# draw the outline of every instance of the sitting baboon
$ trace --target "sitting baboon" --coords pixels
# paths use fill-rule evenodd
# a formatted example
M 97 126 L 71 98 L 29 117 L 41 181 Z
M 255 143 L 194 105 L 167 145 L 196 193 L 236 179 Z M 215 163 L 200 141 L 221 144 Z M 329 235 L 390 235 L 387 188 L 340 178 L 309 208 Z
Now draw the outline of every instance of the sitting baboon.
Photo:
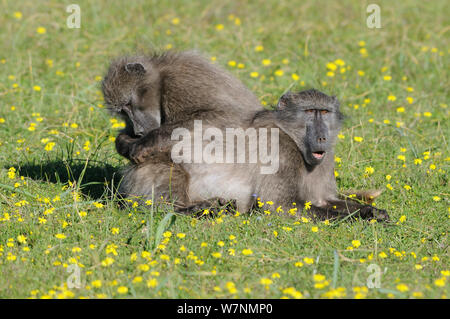
M 245 149 L 246 159 L 258 157 L 261 146 L 267 147 L 266 154 L 275 152 L 278 156 L 277 170 L 270 174 L 261 173 L 266 163 L 259 158 L 254 162 L 232 162 L 192 163 L 191 147 L 184 148 L 182 153 L 173 152 L 172 148 L 181 142 L 152 136 L 152 132 L 137 142 L 133 142 L 127 147 L 143 152 L 136 157 L 138 164 L 130 167 L 125 174 L 121 187 L 122 192 L 128 195 L 150 198 L 154 189 L 154 198 L 171 193 L 176 196 L 180 206 L 176 206 L 176 211 L 187 212 L 204 208 L 212 203 L 210 199 L 234 200 L 238 211 L 245 212 L 251 209 L 257 196 L 262 202 L 272 201 L 274 209 L 289 211 L 296 208 L 300 214 L 307 201 L 311 203 L 307 213 L 320 219 L 338 218 L 352 214 L 365 218 L 388 219 L 387 213 L 370 205 L 362 204 L 352 200 L 339 199 L 337 192 L 334 171 L 334 145 L 342 120 L 338 100 L 314 89 L 297 93 L 288 92 L 280 98 L 277 108 L 273 111 L 263 110 L 257 112 L 244 128 L 248 134 L 250 128 L 262 132 L 271 131 L 271 142 L 274 135 L 277 143 L 267 146 L 267 137 L 265 143 L 250 143 Z M 231 151 L 235 154 L 239 151 L 235 144 L 233 150 L 220 145 L 214 151 L 224 154 Z M 177 163 L 168 164 L 176 154 Z M 202 143 L 215 141 L 218 135 Z M 171 174 L 167 173 L 168 167 L 173 167 Z M 192 128 L 192 123 L 182 126 Z M 204 127 L 212 128 L 209 124 Z
M 156 137 L 169 143 L 172 130 L 180 126 L 190 129 L 194 119 L 198 120 L 215 127 L 225 128 L 228 123 L 238 126 L 245 125 L 261 107 L 255 95 L 237 79 L 221 68 L 213 64 L 196 52 L 166 52 L 161 55 L 121 57 L 112 62 L 102 82 L 102 89 L 106 105 L 111 112 L 123 118 L 127 126 L 117 137 L 115 142 L 118 153 L 134 162 L 142 162 L 150 149 L 146 150 L 138 147 L 138 142 Z M 187 185 L 187 176 L 179 165 L 173 165 L 170 159 L 170 154 L 158 151 L 146 161 L 145 165 L 136 170 L 133 165 L 128 170 L 118 192 L 125 194 L 139 193 L 145 197 L 151 197 L 152 188 L 149 184 L 151 175 L 156 194 L 165 198 L 173 197 L 181 206 L 188 201 L 185 187 L 175 188 L 169 192 L 169 184 L 180 185 Z M 133 189 L 138 185 L 144 186 L 138 190 Z

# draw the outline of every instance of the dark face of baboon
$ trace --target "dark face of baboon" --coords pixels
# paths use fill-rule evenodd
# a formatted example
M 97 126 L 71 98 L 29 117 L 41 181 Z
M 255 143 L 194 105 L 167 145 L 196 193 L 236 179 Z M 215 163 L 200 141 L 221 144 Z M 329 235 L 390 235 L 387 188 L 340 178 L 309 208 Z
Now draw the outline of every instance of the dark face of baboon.
M 137 137 L 143 136 L 152 130 L 159 127 L 161 123 L 161 110 L 159 104 L 149 103 L 149 102 L 159 98 L 147 94 L 152 87 L 153 82 L 158 82 L 157 73 L 153 76 L 149 72 L 150 67 L 143 58 L 140 62 L 138 58 L 130 59 L 125 57 L 115 61 L 111 64 L 107 73 L 102 82 L 102 89 L 104 98 L 106 105 L 111 112 L 123 118 L 127 123 L 127 127 L 132 128 L 134 135 Z M 154 94 L 159 90 L 151 90 L 150 94 Z
M 295 141 L 306 163 L 313 167 L 321 163 L 328 153 L 333 150 L 335 140 L 339 130 L 342 119 L 342 115 L 339 110 L 339 102 L 335 96 L 331 97 L 314 89 L 309 90 L 296 93 L 288 92 L 279 99 L 277 116 L 281 123 L 291 123 L 286 125 L 288 132 Z M 297 124 L 295 129 L 291 129 L 293 124 Z

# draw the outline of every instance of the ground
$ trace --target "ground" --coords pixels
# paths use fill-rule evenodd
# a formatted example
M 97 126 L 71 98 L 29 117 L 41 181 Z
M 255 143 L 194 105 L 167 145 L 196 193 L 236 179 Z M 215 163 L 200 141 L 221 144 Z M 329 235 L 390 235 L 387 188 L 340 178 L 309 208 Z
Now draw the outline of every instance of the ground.
M 449 293 L 448 235 L 450 211 L 448 181 L 449 159 L 449 40 L 450 10 L 447 1 L 377 1 L 380 8 L 381 28 L 368 28 L 367 1 L 253 1 L 249 3 L 216 1 L 136 1 L 112 2 L 106 1 L 77 1 L 81 10 L 81 28 L 69 28 L 66 21 L 69 16 L 64 2 L 1 1 L 0 104 L 0 297 L 5 298 L 305 298 L 447 298 Z M 376 206 L 388 210 L 393 222 L 386 224 L 364 221 L 316 222 L 306 219 L 297 220 L 278 213 L 237 213 L 216 218 L 198 218 L 172 215 L 170 208 L 161 210 L 149 203 L 120 211 L 112 194 L 118 171 L 127 164 L 114 150 L 114 138 L 123 124 L 106 113 L 100 90 L 100 81 L 111 59 L 121 54 L 166 49 L 196 49 L 243 81 L 260 99 L 266 107 L 271 107 L 284 91 L 315 88 L 338 97 L 346 118 L 336 146 L 336 175 L 339 189 L 382 189 L 383 193 L 376 201 Z

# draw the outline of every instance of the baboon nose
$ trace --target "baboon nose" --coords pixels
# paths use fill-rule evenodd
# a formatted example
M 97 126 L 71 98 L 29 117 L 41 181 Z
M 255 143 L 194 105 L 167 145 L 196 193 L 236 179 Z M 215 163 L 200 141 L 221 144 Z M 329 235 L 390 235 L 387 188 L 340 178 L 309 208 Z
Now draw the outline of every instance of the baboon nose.
M 326 138 L 324 137 L 319 137 L 318 140 L 319 143 L 323 143 L 326 142 Z

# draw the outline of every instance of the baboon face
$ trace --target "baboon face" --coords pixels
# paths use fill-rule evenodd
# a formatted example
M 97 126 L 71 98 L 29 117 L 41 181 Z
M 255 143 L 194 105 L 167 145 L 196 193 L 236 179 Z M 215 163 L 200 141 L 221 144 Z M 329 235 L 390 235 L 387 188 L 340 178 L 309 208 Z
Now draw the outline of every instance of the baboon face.
M 335 96 L 331 97 L 314 89 L 309 90 L 296 93 L 288 92 L 281 97 L 278 106 L 278 115 L 281 120 L 287 122 L 294 139 L 298 146 L 306 163 L 311 166 L 315 166 L 321 163 L 327 155 L 327 153 L 333 150 L 335 139 L 339 131 L 342 118 L 342 115 L 339 110 L 339 102 Z
M 123 118 L 136 137 L 142 136 L 154 129 L 160 127 L 161 117 L 159 104 L 149 103 L 153 102 L 146 94 L 149 90 L 150 83 L 147 83 L 149 79 L 147 70 L 144 62 L 136 62 L 136 59 L 123 58 L 113 62 L 102 82 L 102 91 L 106 105 L 111 112 Z

